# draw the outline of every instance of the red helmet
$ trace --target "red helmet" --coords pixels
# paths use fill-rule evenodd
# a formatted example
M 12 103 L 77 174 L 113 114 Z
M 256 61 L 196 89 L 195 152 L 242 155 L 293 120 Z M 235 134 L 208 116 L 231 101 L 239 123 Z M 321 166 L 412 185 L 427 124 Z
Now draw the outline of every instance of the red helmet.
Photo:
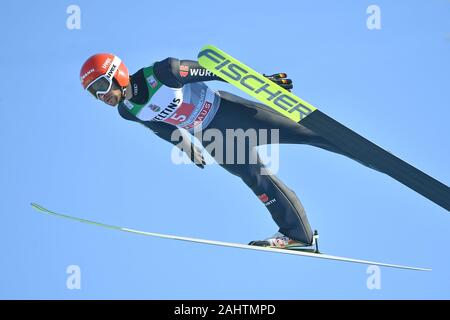
M 117 55 L 106 53 L 102 53 L 100 54 L 96 54 L 87 59 L 80 71 L 80 78 L 83 88 L 86 89 L 98 98 L 98 95 L 107 93 L 110 89 L 112 85 L 112 79 L 116 80 L 120 87 L 127 87 L 130 82 L 129 77 L 128 69 Z

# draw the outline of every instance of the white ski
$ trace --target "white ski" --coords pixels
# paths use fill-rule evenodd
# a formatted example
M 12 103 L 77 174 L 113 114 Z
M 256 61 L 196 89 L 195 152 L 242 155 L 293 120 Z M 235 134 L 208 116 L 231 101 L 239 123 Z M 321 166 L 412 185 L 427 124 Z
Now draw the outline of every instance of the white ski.
M 105 224 L 54 212 L 47 209 L 35 203 L 31 203 L 32 206 L 40 212 L 76 221 L 125 232 L 168 239 L 198 243 L 219 246 L 261 251 L 293 255 L 315 258 L 339 261 L 370 265 L 375 265 L 385 267 L 421 271 L 431 271 L 431 269 L 383 263 L 371 261 L 334 256 L 325 254 L 317 253 L 305 252 L 297 250 L 292 250 L 263 247 L 254 246 L 236 243 L 194 238 L 171 235 L 149 232 Z

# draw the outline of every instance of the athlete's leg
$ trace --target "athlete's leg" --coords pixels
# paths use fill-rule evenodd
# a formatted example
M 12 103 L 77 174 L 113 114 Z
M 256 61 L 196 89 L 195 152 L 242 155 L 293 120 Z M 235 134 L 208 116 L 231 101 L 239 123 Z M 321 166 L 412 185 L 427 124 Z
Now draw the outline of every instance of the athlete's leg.
M 229 172 L 238 177 L 243 181 L 264 204 L 269 211 L 273 219 L 279 227 L 279 231 L 290 238 L 301 242 L 307 245 L 312 244 L 313 234 L 304 209 L 300 201 L 294 192 L 290 189 L 275 175 L 269 172 L 260 159 L 257 154 L 256 147 L 244 149 L 256 160 L 256 163 L 249 163 L 249 161 L 243 164 L 238 163 L 237 155 L 238 153 L 237 146 L 235 143 L 234 156 L 231 161 L 229 160 L 221 163 L 221 159 L 217 158 L 218 163 Z M 225 160 L 226 158 L 226 147 L 224 146 Z M 246 155 L 247 161 L 250 157 Z M 220 130 L 224 129 L 215 127 Z
M 213 120 L 206 129 L 211 128 L 219 129 L 225 137 L 225 129 L 267 129 L 269 135 L 268 144 L 272 140 L 270 136 L 270 129 L 279 129 L 279 143 L 286 144 L 305 144 L 315 146 L 336 153 L 344 155 L 367 166 L 373 168 L 345 153 L 311 130 L 293 121 L 264 105 L 231 94 L 220 90 L 222 101 L 218 112 Z M 295 193 L 291 190 L 273 174 L 262 175 L 260 170 L 266 170 L 259 159 L 256 164 L 239 164 L 235 157 L 232 163 L 221 163 L 226 170 L 242 179 L 258 197 L 265 201 L 267 207 L 282 233 L 293 239 L 310 244 L 313 236 L 304 208 Z M 226 148 L 224 139 L 223 151 L 225 156 L 218 161 L 226 159 Z M 245 151 L 250 150 L 256 154 L 256 149 L 246 146 Z M 246 162 L 250 159 L 246 154 Z M 257 145 L 263 144 L 258 141 Z M 235 149 L 234 155 L 238 154 Z
M 344 152 L 334 145 L 313 131 L 260 103 L 248 100 L 224 91 L 219 91 L 223 100 L 221 104 L 220 116 L 213 120 L 219 121 L 221 126 L 230 128 L 237 125 L 245 130 L 250 128 L 259 129 L 279 129 L 279 143 L 284 144 L 304 144 L 313 146 L 346 156 L 372 169 L 382 172 L 382 171 Z M 269 142 L 271 140 L 269 135 Z
M 303 206 L 295 193 L 290 189 L 277 177 L 269 172 L 257 155 L 256 147 L 251 147 L 248 140 L 245 140 L 245 147 L 240 149 L 246 151 L 244 164 L 238 163 L 238 146 L 235 139 L 233 145 L 233 155 L 228 158 L 226 142 L 226 129 L 279 129 L 264 115 L 259 115 L 257 109 L 223 99 L 219 111 L 207 129 L 218 129 L 224 135 L 221 158 L 216 153 L 212 154 L 219 164 L 229 172 L 241 178 L 258 197 L 264 202 L 272 217 L 278 226 L 280 232 L 291 238 L 306 244 L 311 244 L 313 240 L 313 234 Z M 300 137 L 307 137 L 312 134 L 309 129 L 290 127 L 291 120 L 277 114 L 273 114 L 282 124 L 283 131 L 289 131 L 282 136 L 290 137 L 298 134 L 298 130 L 305 132 Z M 206 148 L 210 141 L 202 141 Z M 253 164 L 250 159 L 256 159 Z

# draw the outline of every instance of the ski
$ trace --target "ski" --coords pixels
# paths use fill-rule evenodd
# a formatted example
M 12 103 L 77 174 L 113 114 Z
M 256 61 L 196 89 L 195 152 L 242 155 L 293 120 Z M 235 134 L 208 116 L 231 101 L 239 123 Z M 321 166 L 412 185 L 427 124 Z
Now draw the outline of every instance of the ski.
M 268 252 L 291 255 L 330 260 L 345 262 L 368 265 L 375 265 L 383 267 L 420 271 L 431 271 L 431 269 L 383 263 L 371 261 L 335 256 L 320 253 L 316 253 L 298 250 L 293 250 L 254 246 L 236 243 L 211 240 L 202 239 L 179 236 L 157 233 L 143 231 L 101 223 L 80 218 L 64 214 L 57 213 L 47 209 L 40 205 L 35 203 L 31 203 L 31 206 L 40 212 L 58 217 L 72 220 L 105 228 L 141 235 L 182 241 L 196 243 L 218 246 Z
M 200 65 L 276 111 L 314 131 L 338 147 L 352 158 L 386 174 L 447 210 L 450 211 L 450 188 L 446 185 L 428 175 L 361 136 L 325 114 L 310 104 L 266 78 L 262 75 L 223 51 L 211 45 L 206 45 L 197 56 Z

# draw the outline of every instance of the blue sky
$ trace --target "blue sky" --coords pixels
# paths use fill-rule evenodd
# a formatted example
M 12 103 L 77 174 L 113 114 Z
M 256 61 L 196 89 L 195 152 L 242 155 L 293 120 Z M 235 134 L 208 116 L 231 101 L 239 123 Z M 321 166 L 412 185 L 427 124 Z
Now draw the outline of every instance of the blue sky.
M 107 223 L 154 232 L 242 243 L 272 235 L 277 229 L 265 208 L 244 184 L 215 164 L 201 170 L 193 165 L 175 166 L 170 159 L 171 146 L 141 126 L 121 119 L 116 110 L 101 104 L 82 91 L 78 78 L 80 66 L 89 55 L 98 52 L 115 52 L 132 72 L 169 56 L 194 60 L 203 44 L 214 44 L 262 73 L 287 72 L 294 82 L 296 94 L 344 124 L 445 183 L 450 184 L 450 152 L 449 147 L 450 1 L 285 1 L 275 6 L 271 1 L 250 2 L 226 1 L 218 9 L 204 0 L 191 1 L 136 1 L 125 5 L 123 1 L 31 2 L 5 1 L 0 22 L 3 38 L 2 57 L 1 137 L 0 177 L 2 229 L 0 236 L 0 298 L 35 298 L 80 299 L 84 298 L 191 299 L 349 299 L 450 298 L 450 260 L 447 253 L 450 240 L 450 217 L 448 212 L 385 175 L 370 170 L 346 158 L 307 146 L 282 146 L 279 177 L 299 195 L 313 227 L 320 231 L 321 250 L 331 254 L 434 268 L 430 274 L 381 268 L 381 290 L 368 290 L 366 266 L 226 248 L 220 248 L 127 234 L 37 214 L 28 203 L 36 202 L 57 211 Z M 368 30 L 366 8 L 373 3 L 381 8 L 382 30 Z M 81 30 L 66 29 L 67 7 L 73 3 L 81 7 Z M 77 264 L 81 270 L 81 290 L 68 290 L 66 267 Z M 245 95 L 225 83 L 210 83 L 211 87 Z M 142 172 L 140 163 L 146 163 L 148 170 Z M 300 170 L 306 162 L 309 170 Z

